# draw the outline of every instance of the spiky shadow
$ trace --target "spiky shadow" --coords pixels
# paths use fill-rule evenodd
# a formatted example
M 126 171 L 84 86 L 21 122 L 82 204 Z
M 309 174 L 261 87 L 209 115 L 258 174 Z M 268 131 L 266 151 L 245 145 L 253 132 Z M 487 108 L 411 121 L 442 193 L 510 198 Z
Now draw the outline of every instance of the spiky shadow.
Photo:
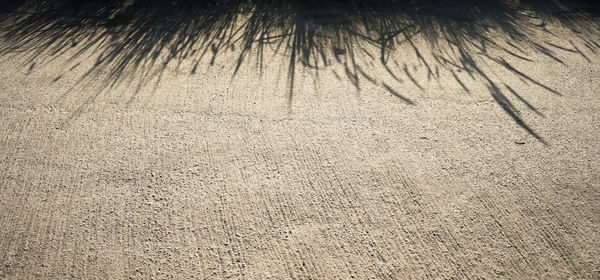
M 499 50 L 503 55 L 530 62 L 528 51 L 532 50 L 564 64 L 555 52 L 566 51 L 580 54 L 589 61 L 588 57 L 571 41 L 571 46 L 560 46 L 528 35 L 539 31 L 551 33 L 546 27 L 548 22 L 555 21 L 579 35 L 583 48 L 594 54 L 599 47 L 597 17 L 599 9 L 592 1 L 540 1 L 534 0 L 512 1 L 490 0 L 486 1 L 466 0 L 454 1 L 434 0 L 420 1 L 398 0 L 222 0 L 205 1 L 182 0 L 176 1 L 142 0 L 90 0 L 84 1 L 67 0 L 49 1 L 33 0 L 11 2 L 0 10 L 1 39 L 9 43 L 0 49 L 1 60 L 16 56 L 26 57 L 26 67 L 34 69 L 61 55 L 66 55 L 75 62 L 92 52 L 98 55 L 94 67 L 81 75 L 80 82 L 102 73 L 108 88 L 135 80 L 143 84 L 159 80 L 168 63 L 193 60 L 192 74 L 198 70 L 201 59 L 208 59 L 211 66 L 218 56 L 232 49 L 238 49 L 233 76 L 251 56 L 262 73 L 266 46 L 286 56 L 290 105 L 293 99 L 296 67 L 310 67 L 318 70 L 335 63 L 342 65 L 347 79 L 359 89 L 363 81 L 375 84 L 411 105 L 416 104 L 404 94 L 400 94 L 389 85 L 375 79 L 379 73 L 370 73 L 361 65 L 365 60 L 378 62 L 387 73 L 397 81 L 407 80 L 424 92 L 424 83 L 440 78 L 440 69 L 448 71 L 466 93 L 471 91 L 455 72 L 465 71 L 471 78 L 483 81 L 493 98 L 509 116 L 534 137 L 544 142 L 524 121 L 517 110 L 479 65 L 481 59 L 497 63 L 524 81 L 540 87 L 553 94 L 560 93 L 513 66 L 502 57 L 490 55 L 489 49 Z M 408 50 L 414 54 L 427 74 L 427 81 L 418 81 L 404 62 L 389 58 L 399 49 Z M 507 91 L 539 116 L 544 116 L 508 85 Z M 428 40 L 427 49 L 414 41 L 416 37 Z M 370 52 L 374 47 L 378 53 Z

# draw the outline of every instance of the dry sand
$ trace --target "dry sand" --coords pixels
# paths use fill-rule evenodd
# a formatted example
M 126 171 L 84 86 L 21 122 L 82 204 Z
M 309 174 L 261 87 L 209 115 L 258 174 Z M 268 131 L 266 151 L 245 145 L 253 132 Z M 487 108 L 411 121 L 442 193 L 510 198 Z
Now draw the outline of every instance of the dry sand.
M 191 75 L 192 62 L 184 60 L 168 64 L 151 82 L 132 74 L 112 87 L 106 86 L 110 70 L 89 73 L 96 60 L 93 50 L 75 60 L 68 60 L 77 47 L 61 55 L 37 54 L 36 59 L 15 53 L 0 59 L 0 279 L 49 278 L 265 279 L 350 278 L 439 278 L 598 279 L 600 274 L 600 58 L 570 31 L 549 25 L 554 35 L 537 34 L 558 47 L 551 56 L 525 49 L 529 61 L 497 53 L 528 79 L 498 64 L 486 63 L 482 54 L 475 54 L 489 78 L 505 92 L 507 85 L 536 110 L 511 95 L 505 95 L 539 140 L 516 123 L 480 78 L 471 79 L 467 73 L 442 71 L 435 80 L 428 76 L 419 57 L 401 49 L 396 52 L 398 80 L 373 63 L 358 90 L 345 76 L 341 63 L 321 69 L 317 80 L 314 68 L 296 68 L 293 97 L 289 103 L 284 58 L 273 58 L 261 75 L 253 63 L 244 64 L 232 79 L 235 54 L 221 56 L 211 67 L 206 61 Z M 431 49 L 426 41 L 415 41 L 418 48 Z M 430 62 L 432 55 L 425 50 L 421 53 Z

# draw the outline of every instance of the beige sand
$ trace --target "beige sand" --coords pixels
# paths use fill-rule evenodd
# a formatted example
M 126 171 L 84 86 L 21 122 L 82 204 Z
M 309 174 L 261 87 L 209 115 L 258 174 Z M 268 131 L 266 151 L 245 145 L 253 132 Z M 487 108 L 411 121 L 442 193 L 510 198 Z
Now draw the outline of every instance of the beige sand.
M 62 55 L 38 54 L 33 63 L 27 55 L 5 55 L 0 62 L 0 279 L 48 278 L 241 279 L 374 278 L 514 278 L 596 279 L 600 277 L 600 58 L 578 40 L 576 34 L 557 26 L 548 26 L 555 36 L 540 33 L 535 36 L 565 49 L 554 48 L 553 57 L 531 49 L 525 50 L 529 61 L 490 51 L 530 79 L 474 53 L 486 75 L 506 93 L 507 85 L 536 110 L 509 94 L 505 96 L 539 140 L 516 123 L 482 78 L 471 79 L 467 73 L 441 71 L 437 78 L 429 78 L 422 62 L 406 44 L 395 52 L 397 80 L 376 64 L 366 65 L 359 89 L 348 79 L 341 63 L 323 68 L 316 79 L 314 68 L 296 67 L 293 97 L 289 103 L 286 57 L 273 57 L 261 76 L 252 62 L 244 64 L 232 79 L 235 53 L 220 56 L 212 67 L 204 60 L 192 75 L 193 61 L 172 62 L 150 81 L 134 70 L 109 89 L 110 69 L 92 72 L 97 54 L 92 50 L 74 60 L 68 60 L 77 47 Z M 432 50 L 426 41 L 415 39 L 426 61 L 432 61 Z

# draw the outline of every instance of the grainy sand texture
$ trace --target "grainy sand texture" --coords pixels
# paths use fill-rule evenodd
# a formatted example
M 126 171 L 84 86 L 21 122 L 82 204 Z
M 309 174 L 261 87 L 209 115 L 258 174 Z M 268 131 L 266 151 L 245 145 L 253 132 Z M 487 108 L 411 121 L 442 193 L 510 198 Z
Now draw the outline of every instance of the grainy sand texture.
M 442 1 L 380 1 L 306 1 L 214 1 L 207 3 L 140 1 L 90 1 L 83 6 L 60 0 L 56 7 L 33 0 L 30 5 L 7 1 L 0 15 L 0 279 L 600 279 L 600 31 L 591 6 L 546 6 L 530 1 L 458 1 L 452 5 Z

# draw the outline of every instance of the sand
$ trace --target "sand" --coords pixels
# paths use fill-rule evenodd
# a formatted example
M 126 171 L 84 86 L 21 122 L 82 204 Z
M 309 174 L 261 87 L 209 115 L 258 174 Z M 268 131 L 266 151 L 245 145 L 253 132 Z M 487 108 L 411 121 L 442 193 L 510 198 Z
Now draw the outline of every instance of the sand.
M 286 55 L 272 55 L 261 74 L 250 57 L 233 76 L 237 53 L 223 54 L 214 62 L 176 59 L 152 75 L 128 68 L 115 77 L 112 66 L 99 69 L 95 65 L 99 51 L 92 49 L 77 57 L 78 46 L 57 55 L 48 50 L 34 56 L 16 52 L 1 56 L 0 67 L 0 279 L 50 278 L 155 279 L 375 279 L 437 278 L 596 279 L 600 277 L 600 57 L 569 29 L 548 25 L 553 35 L 536 33 L 537 39 L 556 45 L 551 55 L 523 46 L 525 60 L 490 49 L 489 55 L 510 65 L 492 62 L 482 53 L 473 52 L 487 78 L 470 78 L 466 71 L 447 72 L 432 58 L 436 50 L 426 40 L 414 39 L 429 67 L 441 69 L 433 79 L 409 44 L 402 45 L 392 54 L 399 63 L 392 64 L 396 78 L 366 56 L 360 85 L 349 79 L 343 63 L 333 63 L 318 70 L 298 65 L 294 73 L 293 98 L 290 93 Z M 495 94 L 489 83 L 497 86 L 504 94 Z

